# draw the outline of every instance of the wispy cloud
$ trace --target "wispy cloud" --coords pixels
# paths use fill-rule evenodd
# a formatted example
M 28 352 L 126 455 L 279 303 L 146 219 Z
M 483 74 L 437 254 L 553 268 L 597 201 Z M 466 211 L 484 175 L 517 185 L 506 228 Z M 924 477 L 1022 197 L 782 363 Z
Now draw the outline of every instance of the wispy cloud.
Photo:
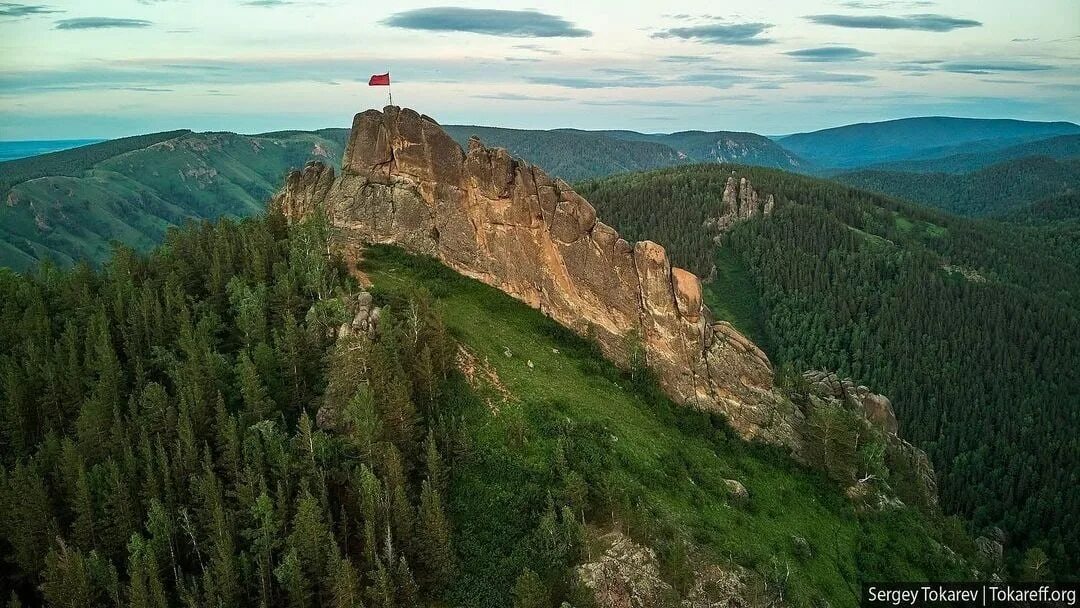
M 560 55 L 561 51 L 545 47 L 535 44 L 519 44 L 511 47 L 518 50 L 530 51 L 550 55 Z
M 772 24 L 756 22 L 730 24 L 716 23 L 670 28 L 653 34 L 653 38 L 675 38 L 698 41 L 713 44 L 752 46 L 771 44 L 774 40 L 762 36 L 766 31 L 772 28 Z
M 593 77 L 585 76 L 561 76 L 540 75 L 525 77 L 526 81 L 533 84 L 540 84 L 557 86 L 576 89 L 636 88 L 655 88 L 669 85 L 671 83 L 652 78 L 642 78 L 625 76 L 615 77 L 597 76 Z
M 711 57 L 699 55 L 671 55 L 660 58 L 660 61 L 667 63 L 682 63 L 686 64 L 699 63 L 706 63 L 712 61 Z
M 801 61 L 814 62 L 837 62 L 855 60 L 867 57 L 872 57 L 874 53 L 860 50 L 856 48 L 840 46 L 828 46 L 795 50 L 784 53 Z
M 902 16 L 821 14 L 805 16 L 806 19 L 815 23 L 839 27 L 865 29 L 904 30 L 912 30 L 936 32 L 948 32 L 956 29 L 982 26 L 981 22 L 970 19 L 957 18 L 935 14 L 921 14 Z
M 46 5 L 30 5 L 4 2 L 0 2 L 0 18 L 18 18 L 46 14 L 65 12 Z
M 87 17 L 58 20 L 55 24 L 55 29 L 62 30 L 75 30 L 94 29 L 117 28 L 144 28 L 152 25 L 152 21 L 138 19 L 101 17 Z
M 473 95 L 472 98 L 481 99 L 505 101 L 520 101 L 543 102 L 560 102 L 571 101 L 572 98 L 561 96 L 552 96 L 534 95 L 510 93 L 496 93 L 492 94 L 483 94 Z
M 463 32 L 512 37 L 591 37 L 590 31 L 577 27 L 561 17 L 532 10 L 475 9 L 456 7 L 431 7 L 398 12 L 383 20 L 382 24 L 405 29 L 450 32 Z
M 290 0 L 247 0 L 240 3 L 246 6 L 265 8 L 272 8 L 285 6 L 289 6 L 295 4 Z
M 975 61 L 968 62 L 958 61 L 956 62 L 944 62 L 939 65 L 939 69 L 947 72 L 969 74 L 986 74 L 1008 72 L 1035 72 L 1053 70 L 1054 66 L 1046 64 L 1018 61 L 987 61 L 983 62 Z
M 881 9 L 900 8 L 904 9 L 927 8 L 936 4 L 936 2 L 925 0 L 886 0 L 880 1 L 858 0 L 850 0 L 839 3 L 844 7 L 853 9 L 876 10 Z

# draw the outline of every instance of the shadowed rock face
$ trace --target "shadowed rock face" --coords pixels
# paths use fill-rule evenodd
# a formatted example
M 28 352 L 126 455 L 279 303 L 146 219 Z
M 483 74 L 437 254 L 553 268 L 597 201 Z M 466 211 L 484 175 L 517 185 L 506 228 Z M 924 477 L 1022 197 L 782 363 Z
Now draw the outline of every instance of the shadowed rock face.
M 702 300 L 700 279 L 692 273 L 671 265 L 663 247 L 650 241 L 629 243 L 597 218 L 594 208 L 567 184 L 499 149 L 486 148 L 474 137 L 465 151 L 433 120 L 408 109 L 388 106 L 381 112 L 371 109 L 355 116 L 340 175 L 335 178 L 332 169 L 316 161 L 290 176 L 274 202 L 293 220 L 322 209 L 328 214 L 343 248 L 370 243 L 396 244 L 417 253 L 434 256 L 455 270 L 493 286 L 534 307 L 581 334 L 594 337 L 612 360 L 626 362 L 630 335 L 641 337 L 649 364 L 665 391 L 677 402 L 724 413 L 743 436 L 798 446 L 796 430 L 801 413 L 773 390 L 771 365 L 763 352 L 727 323 L 713 321 Z M 761 204 L 756 197 L 732 201 L 741 214 L 755 213 Z

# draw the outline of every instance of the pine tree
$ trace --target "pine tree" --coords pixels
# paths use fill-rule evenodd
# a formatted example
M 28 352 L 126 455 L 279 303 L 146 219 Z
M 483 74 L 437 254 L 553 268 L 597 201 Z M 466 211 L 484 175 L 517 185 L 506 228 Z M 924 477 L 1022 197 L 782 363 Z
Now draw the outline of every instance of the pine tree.
M 308 608 L 311 604 L 311 590 L 309 581 L 300 562 L 296 549 L 291 549 L 286 553 L 279 566 L 274 572 L 279 585 L 284 589 L 288 600 L 287 607 L 292 608 Z
M 273 556 L 280 543 L 279 535 L 281 527 L 269 496 L 263 491 L 251 507 L 250 518 L 254 525 L 253 529 L 246 531 L 245 535 L 250 544 L 251 552 L 255 561 L 259 592 L 259 605 L 264 607 L 272 604 L 272 594 Z
M 431 484 L 434 490 L 438 492 L 444 499 L 448 496 L 449 477 L 444 462 L 440 453 L 438 447 L 433 430 L 429 430 L 424 446 L 424 461 L 426 478 Z
M 550 601 L 548 591 L 538 575 L 530 569 L 526 568 L 516 580 L 512 592 L 513 608 L 550 608 Z
M 368 588 L 368 594 L 371 602 L 370 604 L 372 608 L 397 608 L 395 593 L 395 582 L 391 573 L 386 567 L 381 559 L 377 557 L 375 563 L 373 584 Z
M 83 555 L 78 549 L 70 548 L 60 540 L 57 547 L 50 550 L 45 560 L 44 571 L 42 575 L 42 593 L 49 604 L 58 608 L 89 608 L 93 605 L 96 595 L 93 589 L 89 570 Z
M 330 543 L 327 551 L 328 571 L 328 581 L 326 586 L 329 590 L 329 604 L 331 608 L 358 608 L 362 607 L 359 575 L 349 558 L 342 556 L 330 538 Z
M 428 480 L 424 480 L 422 484 L 420 514 L 420 544 L 418 553 L 423 569 L 425 586 L 430 589 L 440 589 L 450 582 L 454 568 L 454 559 L 450 537 L 450 526 L 443 511 L 439 494 Z
M 396 598 L 396 604 L 398 608 L 419 608 L 420 604 L 419 593 L 419 588 L 414 579 L 404 555 L 399 557 L 394 574 L 394 579 L 397 591 Z
M 393 538 L 400 550 L 411 553 L 415 523 L 415 514 L 407 494 L 407 482 L 400 453 L 393 444 L 387 444 L 383 452 L 383 477 L 385 485 L 385 490 L 389 503 L 389 523 L 393 531 Z

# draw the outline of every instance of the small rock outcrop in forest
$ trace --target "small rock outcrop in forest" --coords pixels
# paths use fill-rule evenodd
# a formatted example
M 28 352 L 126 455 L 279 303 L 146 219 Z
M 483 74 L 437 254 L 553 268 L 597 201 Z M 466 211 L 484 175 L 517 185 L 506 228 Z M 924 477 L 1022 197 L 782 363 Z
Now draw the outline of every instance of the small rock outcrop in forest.
M 746 177 L 737 178 L 733 170 L 732 175 L 728 177 L 722 197 L 722 214 L 712 221 L 719 232 L 725 232 L 738 222 L 756 217 L 771 215 L 775 206 L 775 199 L 772 194 L 764 195 L 758 193 Z

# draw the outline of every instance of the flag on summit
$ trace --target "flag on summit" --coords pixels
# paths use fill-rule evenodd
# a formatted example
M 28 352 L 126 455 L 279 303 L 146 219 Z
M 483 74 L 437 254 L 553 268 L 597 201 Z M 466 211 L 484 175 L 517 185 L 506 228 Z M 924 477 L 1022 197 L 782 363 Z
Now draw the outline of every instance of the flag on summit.
M 387 73 L 383 74 L 376 74 L 371 76 L 369 80 L 369 86 L 390 86 L 390 75 L 388 71 Z

